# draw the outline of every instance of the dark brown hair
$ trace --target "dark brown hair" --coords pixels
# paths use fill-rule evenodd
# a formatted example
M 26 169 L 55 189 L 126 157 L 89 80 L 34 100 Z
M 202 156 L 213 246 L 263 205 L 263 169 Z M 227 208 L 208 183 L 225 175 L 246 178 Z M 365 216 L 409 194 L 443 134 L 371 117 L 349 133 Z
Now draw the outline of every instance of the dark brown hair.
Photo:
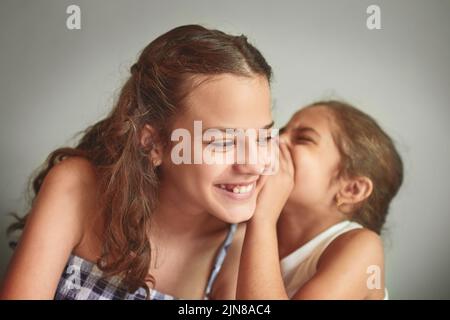
M 97 262 L 98 266 L 109 276 L 121 274 L 128 290 L 133 291 L 143 285 L 146 289 L 145 280 L 154 283 L 154 279 L 148 274 L 150 263 L 151 249 L 147 233 L 149 229 L 151 215 L 157 205 L 156 201 L 158 192 L 158 173 L 148 157 L 149 149 L 141 145 L 139 137 L 144 124 L 149 124 L 156 129 L 161 139 L 168 139 L 168 132 L 171 121 L 180 111 L 183 99 L 192 88 L 192 79 L 197 75 L 214 75 L 226 73 L 249 77 L 256 75 L 264 76 L 270 83 L 272 73 L 271 68 L 257 49 L 249 43 L 244 35 L 235 36 L 216 30 L 211 30 L 198 25 L 187 25 L 178 27 L 160 36 L 144 48 L 137 61 L 131 68 L 131 75 L 122 88 L 117 102 L 108 116 L 85 130 L 77 146 L 73 148 L 61 148 L 52 152 L 32 182 L 34 194 L 31 204 L 38 193 L 46 175 L 57 162 L 72 156 L 80 156 L 90 160 L 98 172 L 102 209 L 106 221 L 102 256 Z M 26 221 L 26 216 L 17 223 L 10 226 L 9 231 L 23 228 Z
M 356 206 L 351 214 L 351 219 L 380 234 L 388 213 L 389 206 L 391 201 L 397 193 L 403 181 L 403 165 L 402 160 L 392 140 L 373 118 L 349 104 L 338 101 L 332 100 L 330 101 L 321 101 L 311 104 L 306 108 L 322 106 L 330 111 L 335 123 L 336 129 L 333 136 L 341 155 L 340 170 L 340 176 L 352 177 L 361 176 L 369 177 L 373 184 L 373 191 L 368 198 Z

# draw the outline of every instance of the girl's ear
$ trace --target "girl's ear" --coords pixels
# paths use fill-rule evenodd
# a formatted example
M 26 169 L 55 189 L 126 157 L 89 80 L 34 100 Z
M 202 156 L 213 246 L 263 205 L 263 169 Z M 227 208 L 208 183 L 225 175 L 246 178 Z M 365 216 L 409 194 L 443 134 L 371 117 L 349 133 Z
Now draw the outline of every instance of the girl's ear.
M 159 166 L 162 162 L 163 149 L 158 135 L 155 129 L 149 124 L 145 124 L 141 132 L 140 141 L 143 148 L 150 151 L 148 155 L 149 159 L 155 167 Z
M 363 176 L 359 176 L 351 179 L 342 179 L 342 185 L 336 196 L 336 200 L 338 208 L 344 207 L 342 209 L 350 207 L 359 203 L 368 198 L 372 192 L 373 188 L 373 184 L 371 180 L 367 177 Z

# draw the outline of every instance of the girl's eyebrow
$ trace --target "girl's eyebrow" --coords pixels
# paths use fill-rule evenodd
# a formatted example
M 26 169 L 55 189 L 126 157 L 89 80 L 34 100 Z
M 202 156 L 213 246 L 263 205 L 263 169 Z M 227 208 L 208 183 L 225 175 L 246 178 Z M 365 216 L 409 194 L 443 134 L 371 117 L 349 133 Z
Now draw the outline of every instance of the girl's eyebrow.
M 232 130 L 236 130 L 241 128 L 235 128 L 217 127 L 211 127 L 203 130 L 203 131 L 210 130 L 217 130 L 226 132 L 227 130 L 231 131 Z M 259 129 L 269 129 L 273 127 L 274 125 L 274 121 L 272 121 L 272 122 Z
M 320 138 L 320 134 L 313 128 L 311 127 L 298 127 L 294 129 L 296 133 L 311 132 L 316 135 Z

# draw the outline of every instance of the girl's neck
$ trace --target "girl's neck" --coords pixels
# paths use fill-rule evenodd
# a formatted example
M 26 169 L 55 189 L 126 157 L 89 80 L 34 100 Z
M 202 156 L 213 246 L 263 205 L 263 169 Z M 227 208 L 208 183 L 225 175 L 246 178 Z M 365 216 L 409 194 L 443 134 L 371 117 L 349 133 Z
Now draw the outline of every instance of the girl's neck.
M 346 219 L 344 215 L 338 212 L 331 212 L 331 210 L 325 210 L 302 208 L 296 205 L 290 205 L 287 203 L 283 209 L 277 224 L 278 243 L 280 260 L 285 257 L 300 247 L 304 245 L 318 235 L 330 227 Z
M 173 195 L 167 190 L 160 189 L 160 195 L 157 208 L 153 214 L 151 224 L 151 228 L 150 232 L 152 236 L 164 241 L 169 240 L 180 241 L 200 239 L 222 232 L 228 228 L 229 224 L 220 220 L 208 212 L 189 205 L 187 201 L 183 201 Z M 173 199 L 178 199 L 177 202 Z

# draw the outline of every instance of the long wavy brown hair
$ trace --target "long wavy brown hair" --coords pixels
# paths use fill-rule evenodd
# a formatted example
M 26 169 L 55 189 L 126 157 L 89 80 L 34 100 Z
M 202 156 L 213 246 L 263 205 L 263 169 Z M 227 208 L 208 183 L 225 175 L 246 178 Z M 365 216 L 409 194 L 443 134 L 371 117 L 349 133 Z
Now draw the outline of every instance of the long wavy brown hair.
M 105 218 L 105 230 L 102 255 L 97 262 L 98 267 L 108 276 L 120 274 L 127 289 L 132 292 L 142 286 L 148 291 L 147 280 L 154 285 L 154 280 L 149 273 L 151 250 L 148 234 L 151 216 L 157 205 L 159 175 L 148 156 L 152 146 L 143 146 L 140 142 L 140 133 L 145 124 L 151 125 L 162 140 L 168 142 L 171 123 L 182 107 L 183 98 L 190 92 L 195 75 L 214 75 L 228 73 L 246 77 L 262 75 L 270 82 L 272 74 L 271 68 L 257 49 L 249 43 L 245 35 L 233 36 L 217 30 L 213 30 L 197 25 L 187 25 L 175 28 L 155 39 L 142 51 L 136 63 L 132 65 L 129 77 L 122 88 L 117 101 L 108 116 L 86 129 L 77 145 L 72 148 L 67 147 L 58 149 L 51 153 L 32 179 L 32 186 L 34 195 L 30 201 L 32 205 L 46 176 L 55 164 L 68 157 L 79 156 L 88 159 L 95 167 L 98 173 L 101 198 L 102 213 Z M 24 228 L 27 215 L 8 228 L 9 232 Z

